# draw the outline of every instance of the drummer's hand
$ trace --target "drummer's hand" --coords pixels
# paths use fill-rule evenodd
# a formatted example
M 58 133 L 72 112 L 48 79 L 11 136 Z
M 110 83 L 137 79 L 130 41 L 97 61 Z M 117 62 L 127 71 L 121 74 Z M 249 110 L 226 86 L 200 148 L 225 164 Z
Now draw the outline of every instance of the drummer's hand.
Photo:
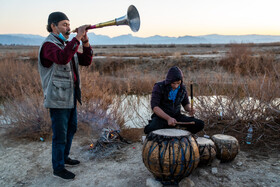
M 194 108 L 190 108 L 188 112 L 189 112 L 190 116 L 194 116 L 194 115 L 196 111 Z
M 187 104 L 184 108 L 189 114 L 190 116 L 194 116 L 194 115 L 196 111 L 194 108 L 192 108 L 190 104 Z
M 175 121 L 177 120 L 171 117 L 169 118 L 168 118 L 167 122 L 168 120 L 168 125 L 171 126 L 175 126 L 177 121 Z

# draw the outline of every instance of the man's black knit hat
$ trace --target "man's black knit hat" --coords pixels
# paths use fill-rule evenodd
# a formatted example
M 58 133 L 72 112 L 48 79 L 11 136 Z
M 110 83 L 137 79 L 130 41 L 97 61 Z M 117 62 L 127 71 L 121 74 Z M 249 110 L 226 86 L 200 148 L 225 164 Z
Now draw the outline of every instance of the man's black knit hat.
M 63 20 L 67 20 L 69 21 L 68 17 L 63 13 L 61 12 L 53 12 L 49 15 L 48 20 L 48 25 L 51 25 L 53 23 L 57 24 L 59 22 Z

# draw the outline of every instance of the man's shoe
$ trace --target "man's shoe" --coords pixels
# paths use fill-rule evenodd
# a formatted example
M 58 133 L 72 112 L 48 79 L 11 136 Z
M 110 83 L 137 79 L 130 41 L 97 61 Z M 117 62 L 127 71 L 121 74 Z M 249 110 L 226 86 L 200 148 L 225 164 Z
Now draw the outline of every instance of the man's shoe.
M 65 159 L 64 163 L 70 165 L 77 165 L 81 162 L 77 160 L 73 160 L 70 158 L 66 159 Z
M 75 178 L 75 174 L 65 169 L 62 170 L 58 172 L 54 171 L 53 174 L 56 176 L 60 177 L 64 179 L 74 179 Z

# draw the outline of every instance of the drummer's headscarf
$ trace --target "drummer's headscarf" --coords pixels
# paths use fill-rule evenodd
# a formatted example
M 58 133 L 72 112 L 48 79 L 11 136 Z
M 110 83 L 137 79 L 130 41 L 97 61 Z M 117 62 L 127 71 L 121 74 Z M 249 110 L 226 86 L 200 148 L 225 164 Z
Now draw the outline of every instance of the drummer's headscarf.
M 181 84 L 183 84 L 183 74 L 179 67 L 175 66 L 174 66 L 170 68 L 167 74 L 165 81 L 165 85 L 168 85 L 172 83 L 173 82 L 181 80 Z M 168 97 L 171 101 L 172 99 L 174 104 L 179 88 L 180 90 L 180 85 L 177 89 L 173 90 L 171 89 Z

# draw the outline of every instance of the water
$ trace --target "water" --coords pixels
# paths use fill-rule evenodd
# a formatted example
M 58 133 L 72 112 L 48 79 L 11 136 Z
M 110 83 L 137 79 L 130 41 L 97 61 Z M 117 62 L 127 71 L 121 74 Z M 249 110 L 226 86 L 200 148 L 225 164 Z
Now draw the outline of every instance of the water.
M 3 113 L 5 113 L 4 109 L 5 111 L 5 109 L 3 105 L 0 105 L 0 126 L 4 125 L 3 126 L 12 124 L 13 122 L 17 122 L 17 119 L 13 119 L 12 117 L 3 115 Z
M 242 99 L 237 101 L 233 101 L 227 97 L 219 95 L 213 96 L 202 96 L 194 97 L 194 107 L 197 108 L 201 105 L 207 103 L 210 112 L 217 110 L 217 115 L 222 118 L 229 117 L 233 118 L 238 118 L 241 120 L 250 120 L 255 119 L 262 115 L 262 113 L 265 109 L 271 106 L 266 106 L 261 105 L 260 101 L 251 97 Z M 122 103 L 119 109 L 123 115 L 125 122 L 125 127 L 136 128 L 141 128 L 148 124 L 148 120 L 150 120 L 153 113 L 151 109 L 150 104 L 151 95 L 143 96 L 131 95 L 129 96 L 122 96 Z M 272 103 L 277 105 L 280 101 L 280 99 L 275 99 Z M 200 118 L 198 111 L 196 114 L 196 118 Z M 249 113 L 254 109 L 255 113 Z M 181 111 L 184 111 L 183 107 Z M 236 116 L 231 116 L 233 114 Z M 234 113 L 232 113 L 233 111 L 234 108 Z
M 195 54 L 191 55 L 184 55 L 182 56 L 187 57 L 202 58 L 220 58 L 224 57 L 224 54 Z
M 151 95 L 142 96 L 132 95 L 127 96 L 123 95 L 118 98 L 121 102 L 120 106 L 110 106 L 106 114 L 108 114 L 117 107 L 118 111 L 124 119 L 125 126 L 129 128 L 142 128 L 149 123 L 148 122 L 151 118 L 152 112 L 150 104 Z M 279 106 L 280 104 L 280 99 L 278 98 L 273 101 L 267 106 L 260 105 L 260 101 L 250 97 L 235 102 L 234 107 L 235 112 L 234 117 L 238 118 L 241 120 L 251 120 L 255 119 L 261 115 L 264 110 L 271 107 L 270 105 Z M 217 115 L 224 118 L 232 114 L 232 110 L 229 109 L 229 105 L 232 105 L 233 101 L 224 96 L 218 95 L 213 96 L 202 96 L 194 97 L 194 106 L 195 108 L 206 103 L 210 111 L 217 111 Z M 6 125 L 10 124 L 17 119 L 13 119 L 13 120 L 6 116 L 0 115 L 0 125 Z M 4 110 L 3 105 L 0 105 L 0 110 Z M 258 111 L 253 113 L 247 113 L 253 110 Z M 195 117 L 199 118 L 198 111 Z M 120 103 L 118 102 L 112 102 L 115 103 Z M 96 124 L 101 123 L 100 121 Z
M 134 95 L 130 95 L 126 96 L 124 95 L 120 97 L 121 102 L 120 106 L 117 106 L 120 113 L 123 117 L 125 122 L 125 126 L 131 128 L 141 128 L 148 124 L 148 120 L 149 120 L 152 114 L 152 109 L 151 111 L 150 103 L 151 95 L 141 96 Z M 112 105 L 107 112 L 109 114 L 113 108 L 117 107 L 113 105 Z M 117 102 L 112 102 L 115 103 L 119 103 Z
M 187 58 L 198 58 L 202 59 L 209 58 L 221 58 L 225 56 L 225 54 L 221 53 L 217 53 L 219 54 L 196 54 L 182 55 L 182 57 Z M 141 58 L 137 56 L 133 57 L 134 56 L 120 56 L 122 57 L 114 56 L 109 56 L 111 57 L 105 56 L 93 56 L 93 59 L 108 59 L 106 58 L 114 59 L 131 60 L 147 59 L 151 59 L 151 57 L 141 57 Z M 175 56 L 166 56 L 169 58 L 177 58 L 176 54 Z

